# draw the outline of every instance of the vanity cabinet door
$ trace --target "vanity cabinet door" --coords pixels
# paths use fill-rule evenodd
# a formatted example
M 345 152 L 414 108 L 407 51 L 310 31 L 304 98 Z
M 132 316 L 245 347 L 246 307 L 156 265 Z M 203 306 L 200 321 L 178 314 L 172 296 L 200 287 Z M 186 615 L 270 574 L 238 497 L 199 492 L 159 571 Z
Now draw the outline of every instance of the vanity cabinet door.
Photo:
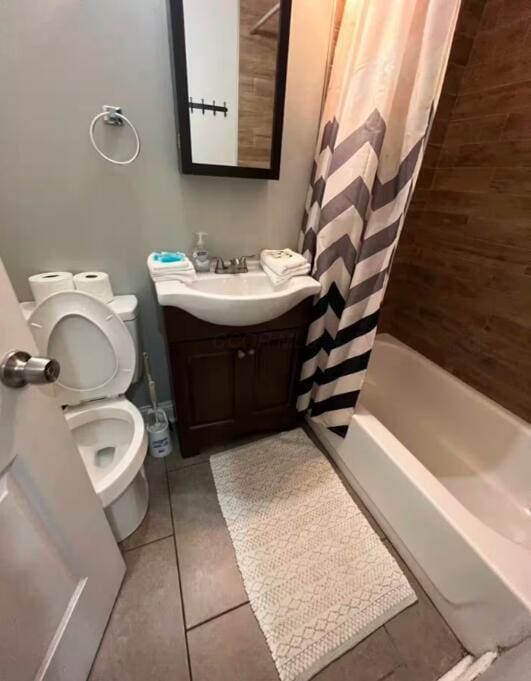
M 235 420 L 241 407 L 237 399 L 236 388 L 240 363 L 238 359 L 238 350 L 230 343 L 216 339 L 183 343 L 173 347 L 174 364 L 178 367 L 178 379 L 175 388 L 179 416 L 181 421 L 189 426 L 205 426 L 209 424 Z
M 294 423 L 296 418 L 295 401 L 296 382 L 300 368 L 300 354 L 303 336 L 301 329 L 289 329 L 289 330 L 269 332 L 256 335 L 252 348 L 248 353 L 253 361 L 252 372 L 252 379 L 250 385 L 252 392 L 249 402 L 253 416 L 258 419 L 257 424 L 262 418 L 280 417 L 282 422 L 281 427 L 288 427 Z
M 182 452 L 186 456 L 196 454 L 202 447 L 224 441 L 238 431 L 238 426 L 248 409 L 247 397 L 238 387 L 249 381 L 249 368 L 248 357 L 243 350 L 245 339 L 241 337 L 229 337 L 173 344 L 170 349 L 173 373 L 174 395 L 178 419 L 177 424 Z

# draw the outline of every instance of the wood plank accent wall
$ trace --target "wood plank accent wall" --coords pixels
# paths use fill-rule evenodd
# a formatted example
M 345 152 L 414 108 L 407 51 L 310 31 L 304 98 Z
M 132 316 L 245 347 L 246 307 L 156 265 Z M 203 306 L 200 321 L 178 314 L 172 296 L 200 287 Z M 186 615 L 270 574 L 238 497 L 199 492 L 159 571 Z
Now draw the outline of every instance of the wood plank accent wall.
M 255 34 L 250 35 L 250 28 L 275 5 L 274 0 L 240 0 L 239 116 L 238 139 L 238 164 L 243 166 L 269 168 L 271 156 L 272 132 L 275 90 L 276 65 L 278 42 L 279 12 L 270 18 Z
M 531 2 L 527 0 L 464 0 L 441 101 L 417 188 L 406 222 L 389 283 L 380 326 L 518 415 L 531 421 Z

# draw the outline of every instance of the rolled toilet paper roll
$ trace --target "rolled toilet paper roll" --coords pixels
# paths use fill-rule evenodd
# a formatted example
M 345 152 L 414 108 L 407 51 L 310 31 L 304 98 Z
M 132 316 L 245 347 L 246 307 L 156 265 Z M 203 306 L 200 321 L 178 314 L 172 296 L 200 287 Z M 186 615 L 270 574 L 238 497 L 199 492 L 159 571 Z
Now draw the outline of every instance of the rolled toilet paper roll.
M 73 273 L 59 271 L 57 272 L 46 272 L 33 275 L 28 278 L 31 290 L 35 301 L 39 303 L 49 296 L 60 291 L 73 290 L 74 288 Z
M 110 302 L 114 297 L 114 295 L 109 276 L 106 272 L 84 272 L 74 275 L 74 284 L 76 289 L 92 295 L 100 299 L 106 303 Z

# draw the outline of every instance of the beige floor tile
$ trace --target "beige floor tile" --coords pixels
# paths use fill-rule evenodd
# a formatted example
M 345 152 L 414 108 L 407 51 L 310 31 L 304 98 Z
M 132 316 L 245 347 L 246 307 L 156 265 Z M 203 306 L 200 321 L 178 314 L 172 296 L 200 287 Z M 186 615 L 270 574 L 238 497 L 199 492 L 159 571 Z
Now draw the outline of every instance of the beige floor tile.
M 410 670 L 405 666 L 396 669 L 389 675 L 384 677 L 381 681 L 422 681 L 422 679 L 416 678 Z M 352 680 L 348 681 L 363 681 L 362 677 L 352 677 Z
M 167 538 L 127 552 L 125 556 L 127 573 L 88 681 L 189 681 L 185 636 L 179 590 L 179 584 L 173 538 Z
M 169 473 L 171 499 L 181 578 L 186 622 L 187 629 L 248 601 L 228 530 L 219 505 L 210 466 L 207 462 Z
M 172 453 L 165 458 L 166 467 L 169 472 L 200 463 L 208 462 L 211 455 L 224 451 L 225 447 L 221 446 L 210 447 L 206 449 L 198 455 L 190 457 L 183 457 L 179 448 L 178 442 L 176 442 Z M 175 434 L 174 441 L 178 438 Z
M 278 675 L 265 639 L 253 614 L 249 605 L 245 605 L 188 632 L 191 668 L 194 681 L 278 681 Z
M 418 602 L 398 615 L 385 625 L 386 629 L 407 666 L 413 678 L 417 678 L 423 681 L 434 681 L 439 678 L 456 664 L 465 654 L 459 642 L 444 620 L 426 596 L 421 596 Z
M 332 663 L 314 677 L 314 681 L 380 681 L 402 664 L 402 660 L 383 626 L 361 642 L 354 648 Z

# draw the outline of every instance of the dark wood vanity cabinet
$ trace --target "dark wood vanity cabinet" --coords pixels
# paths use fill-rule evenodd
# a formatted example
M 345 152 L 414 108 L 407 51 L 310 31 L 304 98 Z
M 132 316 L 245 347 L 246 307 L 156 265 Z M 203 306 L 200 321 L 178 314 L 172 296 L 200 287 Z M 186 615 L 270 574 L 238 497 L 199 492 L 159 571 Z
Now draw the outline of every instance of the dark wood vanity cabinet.
M 301 363 L 301 352 L 306 340 L 307 301 L 271 322 L 249 327 L 227 327 L 204 322 L 179 309 L 171 307 L 163 308 L 171 366 L 174 399 L 176 404 L 178 433 L 183 456 L 193 456 L 206 446 L 228 443 L 239 436 L 257 432 L 287 429 L 297 425 L 296 389 Z

